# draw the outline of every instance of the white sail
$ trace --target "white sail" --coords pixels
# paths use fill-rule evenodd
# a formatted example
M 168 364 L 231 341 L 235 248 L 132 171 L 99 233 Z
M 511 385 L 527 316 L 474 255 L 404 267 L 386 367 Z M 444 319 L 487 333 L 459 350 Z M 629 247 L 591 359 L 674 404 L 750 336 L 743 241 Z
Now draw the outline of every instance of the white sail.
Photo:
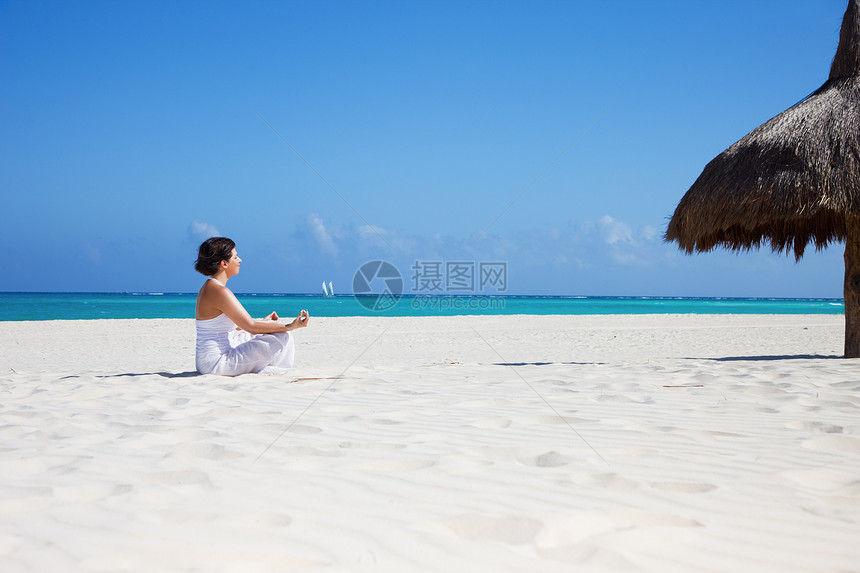
M 334 292 L 331 280 L 329 283 L 329 294 L 330 296 L 334 296 Z
M 325 298 L 326 297 L 330 296 L 329 295 L 325 282 L 323 280 L 322 286 Z

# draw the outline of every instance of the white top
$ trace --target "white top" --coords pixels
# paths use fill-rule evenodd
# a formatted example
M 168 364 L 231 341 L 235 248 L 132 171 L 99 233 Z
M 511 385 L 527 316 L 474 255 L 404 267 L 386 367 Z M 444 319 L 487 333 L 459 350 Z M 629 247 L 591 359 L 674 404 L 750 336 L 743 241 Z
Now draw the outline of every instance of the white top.
M 196 367 L 199 372 L 211 372 L 218 360 L 232 348 L 228 335 L 236 329 L 236 324 L 223 313 L 211 319 L 202 320 L 196 319 L 197 338 L 196 345 Z M 214 278 L 210 277 L 208 279 L 224 286 L 221 282 Z
M 211 371 L 222 355 L 226 354 L 231 348 L 229 336 L 236 328 L 236 324 L 223 313 L 214 318 L 205 320 L 196 320 L 197 339 L 196 344 L 196 364 L 198 371 L 203 372 Z

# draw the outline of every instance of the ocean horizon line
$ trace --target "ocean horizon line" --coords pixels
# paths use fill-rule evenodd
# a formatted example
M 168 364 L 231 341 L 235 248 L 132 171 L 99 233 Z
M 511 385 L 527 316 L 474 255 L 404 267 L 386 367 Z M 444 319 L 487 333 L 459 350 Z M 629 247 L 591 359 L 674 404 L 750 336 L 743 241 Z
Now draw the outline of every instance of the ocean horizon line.
M 235 293 L 252 316 L 265 316 L 274 310 L 283 318 L 304 309 L 316 317 L 361 316 L 441 316 L 495 314 L 513 315 L 706 314 L 844 314 L 844 301 L 840 298 L 818 297 L 708 297 L 629 295 L 544 295 L 453 293 L 361 294 L 357 295 L 346 293 L 326 296 L 312 293 L 253 293 Z M 68 320 L 124 318 L 194 318 L 195 293 L 142 292 L 0 292 L 0 321 Z
M 543 298 L 566 299 L 639 299 L 692 300 L 758 300 L 787 301 L 844 301 L 844 297 L 804 296 L 797 297 L 783 296 L 745 296 L 739 295 L 725 296 L 703 295 L 592 295 L 500 293 L 443 293 L 427 291 L 404 293 L 396 295 L 401 298 L 419 297 L 470 298 Z M 197 292 L 169 291 L 0 291 L 0 298 L 4 295 L 117 295 L 140 296 L 196 296 Z M 340 293 L 326 295 L 309 292 L 296 292 L 234 291 L 235 296 L 307 297 L 316 298 L 352 298 L 358 296 L 370 296 L 366 294 Z

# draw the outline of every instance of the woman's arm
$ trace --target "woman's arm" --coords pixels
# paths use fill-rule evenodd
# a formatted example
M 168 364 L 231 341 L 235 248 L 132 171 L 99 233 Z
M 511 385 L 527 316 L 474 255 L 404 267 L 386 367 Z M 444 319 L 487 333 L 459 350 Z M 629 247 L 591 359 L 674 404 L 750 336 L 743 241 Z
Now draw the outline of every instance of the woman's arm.
M 237 327 L 251 334 L 265 334 L 289 331 L 307 326 L 309 319 L 308 313 L 304 310 L 291 323 L 283 324 L 277 322 L 278 318 L 277 313 L 272 313 L 262 321 L 254 320 L 231 291 L 227 287 L 223 287 L 215 289 L 216 300 L 214 301 L 217 308 L 235 323 Z

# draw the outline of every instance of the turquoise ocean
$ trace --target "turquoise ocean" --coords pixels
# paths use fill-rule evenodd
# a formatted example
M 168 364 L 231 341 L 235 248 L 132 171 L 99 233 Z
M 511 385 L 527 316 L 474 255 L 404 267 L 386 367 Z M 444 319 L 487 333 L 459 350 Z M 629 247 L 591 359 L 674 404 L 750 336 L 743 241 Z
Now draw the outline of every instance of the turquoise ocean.
M 381 301 L 373 296 L 340 295 L 331 297 L 306 294 L 236 294 L 253 316 L 262 317 L 275 310 L 282 318 L 290 317 L 305 308 L 313 316 L 447 316 L 469 314 L 552 314 L 575 315 L 600 314 L 844 314 L 843 299 L 711 298 L 661 297 L 543 296 L 438 296 L 408 295 L 396 300 Z M 0 292 L 0 321 L 58 320 L 128 318 L 194 318 L 195 293 L 28 293 Z

